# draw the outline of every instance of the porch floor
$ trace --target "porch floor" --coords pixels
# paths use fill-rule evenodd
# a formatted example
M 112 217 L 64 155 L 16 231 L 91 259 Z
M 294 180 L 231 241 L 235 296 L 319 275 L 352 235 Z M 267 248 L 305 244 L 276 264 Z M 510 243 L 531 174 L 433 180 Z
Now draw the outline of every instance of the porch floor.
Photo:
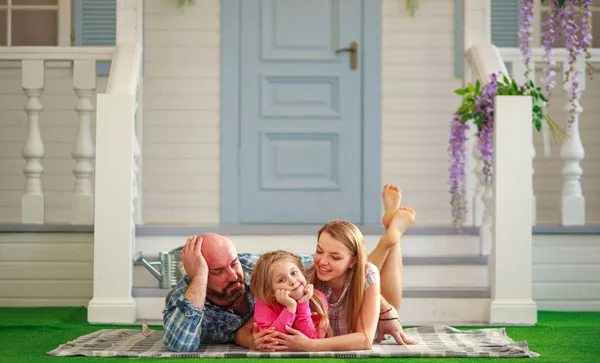
M 130 358 L 111 358 L 65 357 L 58 358 L 45 355 L 45 353 L 68 341 L 100 329 L 115 327 L 108 325 L 91 325 L 87 323 L 87 309 L 80 307 L 69 308 L 0 308 L 0 339 L 3 343 L 0 355 L 3 362 L 17 363 L 32 362 L 72 362 L 79 363 L 104 361 L 109 362 L 131 362 Z M 537 325 L 530 327 L 507 327 L 507 334 L 517 341 L 526 340 L 530 348 L 542 355 L 535 362 L 593 362 L 600 354 L 600 347 L 597 343 L 600 338 L 600 312 L 557 312 L 539 311 Z M 467 361 L 490 362 L 508 362 L 514 359 L 471 359 Z M 419 362 L 455 362 L 455 359 L 443 359 L 414 359 Z M 247 363 L 258 363 L 259 359 L 231 359 L 227 361 L 237 361 Z M 327 361 L 341 361 L 358 362 L 358 359 L 327 359 Z M 369 363 L 386 362 L 390 360 L 369 358 Z M 290 362 L 305 359 L 275 359 L 272 361 Z M 185 359 L 169 359 L 169 362 L 185 362 L 190 361 Z M 224 362 L 220 359 L 205 359 L 206 362 Z M 158 359 L 138 359 L 142 361 L 163 361 Z M 161 327 L 152 326 L 153 330 Z

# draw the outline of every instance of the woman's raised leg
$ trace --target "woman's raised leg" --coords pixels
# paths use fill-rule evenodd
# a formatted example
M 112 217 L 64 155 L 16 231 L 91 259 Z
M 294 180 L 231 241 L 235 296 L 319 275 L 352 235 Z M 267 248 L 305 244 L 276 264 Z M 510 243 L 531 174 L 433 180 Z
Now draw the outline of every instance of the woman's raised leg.
M 403 281 L 403 268 L 401 247 L 400 242 L 403 234 L 413 222 L 415 217 L 415 213 L 412 209 L 405 207 L 399 207 L 401 194 L 400 190 L 397 186 L 386 184 L 383 189 L 382 198 L 384 206 L 384 215 L 382 222 L 386 230 L 385 234 L 380 238 L 379 242 L 368 258 L 370 262 L 377 266 L 380 272 L 381 280 L 381 294 L 388 302 L 398 310 L 402 299 Z

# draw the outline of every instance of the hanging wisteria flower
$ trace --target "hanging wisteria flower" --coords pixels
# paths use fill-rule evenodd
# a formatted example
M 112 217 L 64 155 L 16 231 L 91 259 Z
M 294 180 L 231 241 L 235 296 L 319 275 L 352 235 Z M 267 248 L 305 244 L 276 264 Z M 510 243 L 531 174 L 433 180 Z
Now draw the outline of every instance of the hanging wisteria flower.
M 590 49 L 592 45 L 592 35 L 591 10 L 592 0 L 583 0 L 582 5 L 583 10 L 581 20 L 582 23 L 580 37 L 581 35 L 581 43 L 583 50 L 585 54 L 586 62 L 586 72 L 590 79 L 594 78 L 593 77 L 593 67 L 590 61 L 591 57 Z
M 450 177 L 449 181 L 451 197 L 451 204 L 453 220 L 453 225 L 457 227 L 464 224 L 466 211 L 465 189 L 464 180 L 465 172 L 466 154 L 465 145 L 467 140 L 466 135 L 469 125 L 465 123 L 461 123 L 459 115 L 455 113 L 450 126 L 450 145 L 448 149 L 449 153 L 449 171 Z
M 547 100 L 542 93 L 540 87 L 535 87 L 533 81 L 520 85 L 504 75 L 500 80 L 496 74 L 491 74 L 489 82 L 482 86 L 480 82 L 476 81 L 475 85 L 469 84 L 465 88 L 455 90 L 455 93 L 463 97 L 461 105 L 454 114 L 451 125 L 449 145 L 449 182 L 451 198 L 451 207 L 453 224 L 458 227 L 463 223 L 467 207 L 464 183 L 466 156 L 465 146 L 468 127 L 467 123 L 471 121 L 477 126 L 476 136 L 478 140 L 477 147 L 480 153 L 483 164 L 484 183 L 490 186 L 493 182 L 493 137 L 494 127 L 495 97 L 500 95 L 531 96 L 533 100 L 532 105 L 532 113 L 533 123 L 539 132 L 544 119 L 547 123 L 555 141 L 561 141 L 566 138 L 566 134 L 549 116 L 546 111 Z
M 518 34 L 521 40 L 521 44 L 520 48 L 522 55 L 522 60 L 526 66 L 525 77 L 527 83 L 529 80 L 529 75 L 531 72 L 531 51 L 530 44 L 533 39 L 532 33 L 533 33 L 532 21 L 533 17 L 533 0 L 522 0 L 522 8 L 520 12 L 522 16 L 522 21 L 520 30 Z
M 553 58 L 553 49 L 552 47 L 556 40 L 558 34 L 556 20 L 559 11 L 561 11 L 558 5 L 558 0 L 551 0 L 551 7 L 550 16 L 546 19 L 542 25 L 542 46 L 544 49 L 544 60 L 546 61 L 546 65 L 543 70 L 542 83 L 544 84 L 548 99 L 551 97 L 553 88 L 555 87 L 555 82 L 553 79 L 557 73 L 552 68 L 556 66 L 556 62 Z
M 591 80 L 593 72 L 589 59 L 591 55 L 589 51 L 591 44 L 591 8 L 592 0 L 550 0 L 550 15 L 544 22 L 542 28 L 542 45 L 545 51 L 544 59 L 547 63 L 542 81 L 546 86 L 546 90 L 549 98 L 555 84 L 552 79 L 556 73 L 551 69 L 557 64 L 552 58 L 552 48 L 558 36 L 565 36 L 565 47 L 568 52 L 568 68 L 565 72 L 563 82 L 569 90 L 570 96 L 570 106 L 569 125 L 574 123 L 580 90 L 580 72 L 576 67 L 577 60 L 581 53 L 585 53 L 586 59 L 586 72 Z M 540 0 L 543 4 L 545 0 Z
M 474 106 L 475 119 L 478 129 L 477 137 L 479 141 L 477 147 L 480 153 L 483 164 L 484 179 L 485 183 L 491 185 L 492 181 L 492 167 L 493 145 L 493 132 L 494 110 L 494 101 L 497 91 L 497 76 L 493 73 L 490 77 L 490 82 L 483 86 L 481 94 L 475 99 Z

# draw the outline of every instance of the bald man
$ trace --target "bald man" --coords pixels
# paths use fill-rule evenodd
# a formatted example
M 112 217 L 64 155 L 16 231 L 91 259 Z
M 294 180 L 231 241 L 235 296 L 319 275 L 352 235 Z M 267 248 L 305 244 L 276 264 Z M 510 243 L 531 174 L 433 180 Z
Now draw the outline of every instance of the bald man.
M 234 341 L 245 348 L 256 348 L 252 345 L 255 341 L 251 329 L 239 329 L 253 317 L 255 299 L 249 288 L 250 275 L 259 256 L 245 253 L 238 254 L 232 242 L 224 236 L 212 232 L 188 238 L 182 252 L 182 258 L 186 274 L 174 288 L 163 311 L 164 343 L 169 350 L 182 352 L 195 351 L 201 343 L 228 343 Z M 312 255 L 303 255 L 303 263 L 307 265 L 312 263 Z M 256 336 L 257 340 L 268 337 L 269 331 L 265 330 Z

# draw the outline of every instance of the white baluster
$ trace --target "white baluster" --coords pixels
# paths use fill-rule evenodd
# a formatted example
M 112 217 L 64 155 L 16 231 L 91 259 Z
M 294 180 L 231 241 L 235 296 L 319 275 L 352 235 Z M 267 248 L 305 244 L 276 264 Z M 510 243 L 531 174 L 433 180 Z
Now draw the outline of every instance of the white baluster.
M 533 177 L 535 170 L 533 164 L 536 157 L 536 151 L 535 146 L 532 142 L 532 165 L 531 169 L 532 181 L 532 226 L 536 226 L 537 214 L 537 204 L 533 183 Z
M 73 170 L 75 178 L 74 192 L 71 207 L 71 224 L 93 224 L 93 209 L 94 199 L 92 183 L 94 168 L 95 147 L 92 137 L 92 122 L 94 111 L 94 104 L 93 100 L 96 90 L 96 62 L 92 60 L 75 60 L 74 64 L 73 87 L 78 97 L 78 101 L 75 108 L 78 114 L 78 130 L 72 151 L 72 155 L 75 162 L 75 166 Z
M 583 110 L 579 102 L 581 94 L 585 87 L 585 66 L 583 62 L 578 61 L 577 68 L 581 73 L 579 80 L 580 84 L 580 92 L 577 93 L 575 103 L 576 107 L 574 121 L 566 130 L 569 137 L 566 141 L 562 143 L 560 151 L 560 157 L 564 161 L 562 170 L 563 178 L 561 213 L 561 221 L 563 226 L 585 225 L 585 199 L 583 195 L 580 180 L 583 173 L 583 170 L 580 164 L 584 158 L 585 154 L 579 131 L 579 124 L 580 116 Z M 567 82 L 564 87 L 570 100 L 573 93 L 570 84 L 572 82 Z M 565 108 L 569 117 L 571 108 L 570 101 Z M 563 64 L 563 72 L 568 69 L 568 65 L 565 61 Z
M 22 60 L 22 88 L 28 99 L 24 108 L 27 114 L 28 120 L 28 124 L 27 135 L 22 150 L 22 155 L 25 160 L 25 166 L 23 170 L 26 179 L 25 184 L 24 192 L 22 196 L 22 223 L 40 224 L 44 224 L 44 216 L 45 204 L 42 189 L 41 177 L 43 172 L 41 161 L 45 156 L 45 152 L 40 130 L 39 121 L 40 112 L 44 109 L 39 99 L 44 89 L 44 60 Z
M 478 150 L 476 150 L 477 163 L 476 164 L 476 171 L 478 182 L 478 187 L 481 191 L 481 207 L 477 209 L 482 210 L 481 216 L 480 235 L 480 254 L 485 256 L 490 255 L 492 243 L 492 222 L 493 194 L 492 184 L 485 181 L 485 176 L 483 170 L 484 163 Z
M 134 133 L 133 156 L 134 160 L 133 167 L 133 209 L 134 213 L 133 217 L 134 223 L 138 225 L 143 224 L 142 217 L 141 202 L 141 165 L 142 161 L 141 154 L 141 148 L 139 140 L 141 137 L 142 103 L 142 99 L 141 77 L 137 87 L 136 94 L 135 112 L 134 121 Z
M 466 158 L 465 163 L 465 173 L 464 180 L 466 205 L 465 226 L 480 226 L 481 222 L 482 209 L 481 204 L 481 193 L 476 174 L 478 165 L 478 159 L 475 153 L 478 153 L 476 146 L 477 145 L 475 133 L 476 133 L 476 128 L 472 121 L 469 121 L 469 128 L 466 132 L 465 153 Z M 476 81 L 470 63 L 465 62 L 464 68 L 463 87 L 466 87 L 468 83 Z
M 481 226 L 484 212 L 483 195 L 485 190 L 483 182 L 483 163 L 481 160 L 481 155 L 477 147 L 478 142 L 474 132 L 470 137 L 473 141 L 472 146 L 472 166 L 471 172 L 475 177 L 475 192 L 472 200 L 474 220 L 474 226 Z M 476 130 L 476 126 L 472 125 L 471 129 Z

